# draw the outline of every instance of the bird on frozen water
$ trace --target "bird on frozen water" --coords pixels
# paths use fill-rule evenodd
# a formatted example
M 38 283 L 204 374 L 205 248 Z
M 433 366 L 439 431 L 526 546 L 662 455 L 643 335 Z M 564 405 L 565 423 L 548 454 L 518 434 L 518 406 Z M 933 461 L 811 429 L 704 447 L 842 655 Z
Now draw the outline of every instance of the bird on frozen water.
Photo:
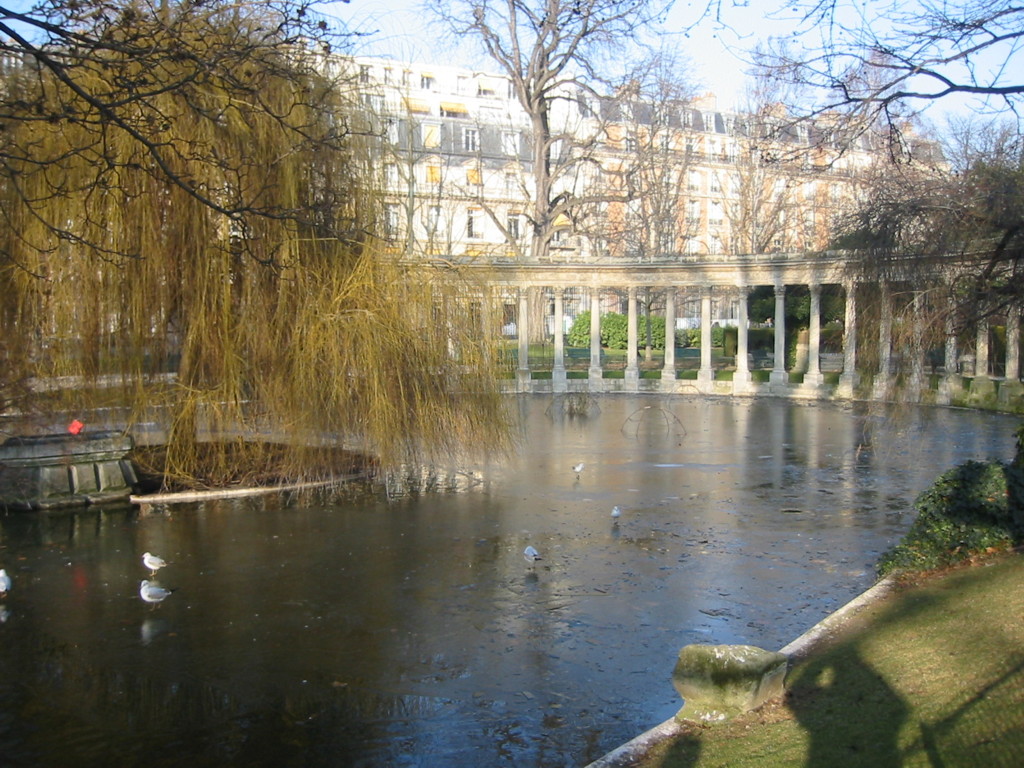
M 617 519 L 621 517 L 622 511 L 619 505 L 616 505 L 612 507 L 611 516 L 613 519 Z
M 11 591 L 12 586 L 12 582 L 10 577 L 7 573 L 5 569 L 0 569 L 0 597 L 4 596 Z
M 164 559 L 149 552 L 145 552 L 143 556 L 142 561 L 144 566 L 150 570 L 150 575 L 155 576 L 158 570 L 168 565 L 168 564 Z
M 576 475 L 577 480 L 580 479 L 580 476 L 585 466 L 584 462 L 581 462 L 573 466 L 572 470 Z
M 165 588 L 153 581 L 145 580 L 141 580 L 139 593 L 142 600 L 152 604 L 159 603 L 166 599 L 173 591 Z
M 523 554 L 525 560 L 531 564 L 542 559 L 542 558 L 537 549 L 531 545 L 525 548 Z

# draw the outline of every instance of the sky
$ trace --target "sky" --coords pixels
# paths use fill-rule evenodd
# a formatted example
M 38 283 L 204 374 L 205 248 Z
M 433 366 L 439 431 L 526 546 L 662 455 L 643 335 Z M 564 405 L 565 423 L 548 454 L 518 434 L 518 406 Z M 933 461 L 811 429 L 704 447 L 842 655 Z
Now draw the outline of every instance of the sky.
M 727 109 L 742 105 L 745 63 L 740 56 L 741 51 L 751 46 L 769 31 L 784 35 L 787 29 L 780 23 L 770 23 L 748 8 L 729 21 L 732 29 L 715 29 L 713 22 L 707 21 L 686 36 L 681 31 L 697 20 L 700 3 L 677 2 L 666 23 L 667 35 L 666 40 L 687 55 L 706 91 L 714 92 L 719 98 L 719 106 Z M 400 60 L 471 66 L 472 61 L 466 61 L 446 50 L 439 55 L 437 40 L 441 33 L 425 21 L 428 15 L 418 10 L 419 0 L 352 0 L 347 4 L 331 3 L 328 12 L 343 20 L 353 29 L 376 33 L 357 43 L 356 53 L 362 55 L 387 55 Z
M 700 19 L 708 0 L 676 0 L 665 23 L 665 40 L 686 55 L 703 90 L 716 93 L 720 109 L 742 111 L 746 101 L 744 94 L 748 65 L 745 53 L 769 38 L 793 38 L 794 21 L 772 18 L 775 14 L 788 12 L 780 0 L 722 0 L 727 26 L 710 18 Z M 363 55 L 387 55 L 399 60 L 430 63 L 448 63 L 459 66 L 488 68 L 487 62 L 474 62 L 468 53 L 453 52 L 439 45 L 442 31 L 429 23 L 430 14 L 420 9 L 420 0 L 349 0 L 345 3 L 328 0 L 327 12 L 345 21 L 350 28 L 369 34 L 357 44 L 356 53 Z M 910 14 L 916 0 L 852 0 L 839 5 L 845 9 L 844 24 L 877 24 L 878 16 L 869 16 L 890 7 Z M 950 116 L 977 113 L 980 108 L 977 101 L 946 97 L 928 108 L 927 118 L 940 128 Z M 920 107 L 928 102 L 915 102 L 914 107 Z M 431 0 L 440 4 L 448 0 Z

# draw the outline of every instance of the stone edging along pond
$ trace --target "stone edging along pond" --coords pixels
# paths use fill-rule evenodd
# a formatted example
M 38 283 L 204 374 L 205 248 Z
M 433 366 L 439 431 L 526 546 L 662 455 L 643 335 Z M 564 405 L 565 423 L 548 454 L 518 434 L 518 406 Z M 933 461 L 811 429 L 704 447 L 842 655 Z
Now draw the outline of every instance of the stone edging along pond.
M 816 624 L 800 636 L 778 651 L 789 657 L 790 661 L 806 656 L 821 642 L 836 632 L 861 609 L 883 598 L 890 593 L 895 583 L 893 577 L 886 577 Z M 682 726 L 674 717 L 647 731 L 591 763 L 584 768 L 616 768 L 638 758 L 661 741 L 672 738 L 680 734 Z

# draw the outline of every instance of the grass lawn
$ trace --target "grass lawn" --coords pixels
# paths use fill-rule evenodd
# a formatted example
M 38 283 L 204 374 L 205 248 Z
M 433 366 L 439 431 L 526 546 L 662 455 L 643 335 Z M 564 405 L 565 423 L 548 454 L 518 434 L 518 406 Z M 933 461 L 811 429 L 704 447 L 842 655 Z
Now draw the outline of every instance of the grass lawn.
M 790 669 L 785 699 L 721 725 L 692 727 L 679 737 L 656 746 L 642 761 L 629 764 L 643 768 L 782 766 L 882 768 L 892 766 L 1009 768 L 1024 765 L 1024 554 L 1017 554 L 919 579 L 860 612 L 828 645 L 818 648 Z

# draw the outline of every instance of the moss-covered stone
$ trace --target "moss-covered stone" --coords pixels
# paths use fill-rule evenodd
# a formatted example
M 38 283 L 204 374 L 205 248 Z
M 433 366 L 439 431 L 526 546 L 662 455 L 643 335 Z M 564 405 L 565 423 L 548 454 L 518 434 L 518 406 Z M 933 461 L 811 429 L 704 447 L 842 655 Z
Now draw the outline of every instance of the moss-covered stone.
M 684 700 L 684 707 L 676 714 L 676 719 L 709 722 L 725 720 L 738 714 L 757 708 L 766 702 L 782 695 L 788 660 L 785 655 L 748 645 L 711 645 L 695 644 L 686 646 L 680 651 L 673 675 L 673 684 Z

